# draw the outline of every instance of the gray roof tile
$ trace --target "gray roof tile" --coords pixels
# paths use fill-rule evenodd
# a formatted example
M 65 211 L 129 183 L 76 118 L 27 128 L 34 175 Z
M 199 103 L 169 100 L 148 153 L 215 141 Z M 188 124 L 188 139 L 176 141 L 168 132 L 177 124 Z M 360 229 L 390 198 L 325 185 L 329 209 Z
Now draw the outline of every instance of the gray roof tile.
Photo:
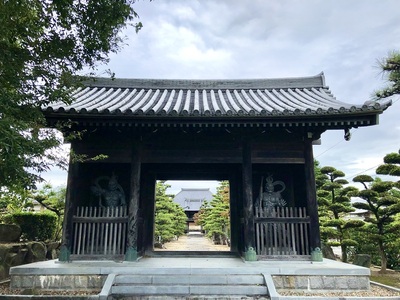
M 73 102 L 69 105 L 59 102 L 51 105 L 44 110 L 48 112 L 76 114 L 84 115 L 91 114 L 157 117 L 191 116 L 196 117 L 244 117 L 248 118 L 260 116 L 299 116 L 316 115 L 355 114 L 370 111 L 382 112 L 392 103 L 388 102 L 382 104 L 373 101 L 362 105 L 353 105 L 338 101 L 331 93 L 326 84 L 322 73 L 316 76 L 297 78 L 275 79 L 237 80 L 165 80 L 143 79 L 115 79 L 99 78 L 86 82 L 84 87 L 76 89 L 72 94 Z

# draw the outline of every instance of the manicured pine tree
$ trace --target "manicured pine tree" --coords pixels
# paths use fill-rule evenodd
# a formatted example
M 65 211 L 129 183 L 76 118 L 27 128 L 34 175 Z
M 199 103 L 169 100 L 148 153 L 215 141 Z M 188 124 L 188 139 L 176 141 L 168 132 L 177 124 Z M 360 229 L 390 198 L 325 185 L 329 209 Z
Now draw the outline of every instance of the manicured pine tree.
M 348 183 L 343 177 L 346 175 L 342 172 L 332 167 L 329 166 L 320 168 L 316 173 L 317 193 L 319 209 L 320 227 L 322 239 L 327 246 L 340 246 L 342 253 L 342 262 L 348 262 L 348 247 L 357 245 L 357 242 L 350 237 L 350 229 L 359 228 L 364 225 L 364 222 L 360 220 L 352 220 L 344 218 L 350 213 L 355 210 L 351 204 L 351 196 L 357 189 L 351 186 L 345 187 Z
M 204 230 L 206 231 L 207 236 L 211 238 L 215 243 L 220 244 L 226 244 L 230 237 L 230 215 L 229 200 L 230 202 L 229 193 L 229 181 L 221 181 L 216 193 L 210 203 L 206 202 L 203 204 L 199 212 L 195 217 L 196 221 L 196 224 L 202 225 Z
M 384 158 L 384 164 L 379 166 L 376 170 L 377 175 L 378 174 L 396 176 L 400 176 L 400 149 L 398 153 L 391 153 L 387 154 Z M 400 188 L 400 180 L 395 183 L 394 182 L 395 187 Z
M 387 270 L 388 256 L 392 244 L 396 245 L 396 240 L 399 244 L 399 237 L 400 223 L 398 218 L 400 211 L 400 203 L 399 182 L 383 181 L 378 178 L 374 180 L 371 176 L 365 175 L 359 175 L 352 180 L 359 183 L 365 188 L 356 195 L 365 201 L 354 203 L 354 207 L 368 211 L 370 215 L 364 219 L 369 224 L 363 229 L 371 236 L 372 242 L 376 243 L 379 249 L 381 260 L 381 272 L 383 273 Z M 379 174 L 384 174 L 396 176 L 400 176 L 400 154 L 394 153 L 384 156 L 384 164 L 378 167 L 376 171 Z
M 173 196 L 166 194 L 166 191 L 170 186 L 163 181 L 158 181 L 156 185 L 156 197 L 155 228 L 155 233 L 154 235 L 156 242 L 165 243 L 172 240 L 174 237 L 178 237 L 184 234 L 186 227 L 186 222 L 187 218 L 185 213 L 182 207 L 178 204 L 173 201 Z

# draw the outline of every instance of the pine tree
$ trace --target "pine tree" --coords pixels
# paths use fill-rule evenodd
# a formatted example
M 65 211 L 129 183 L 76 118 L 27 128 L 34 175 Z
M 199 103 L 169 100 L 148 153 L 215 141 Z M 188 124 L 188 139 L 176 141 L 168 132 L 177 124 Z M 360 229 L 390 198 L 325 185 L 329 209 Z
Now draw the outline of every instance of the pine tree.
M 380 63 L 380 66 L 384 74 L 387 75 L 387 78 L 391 85 L 375 93 L 379 98 L 383 98 L 391 96 L 395 94 L 400 94 L 400 51 L 394 51 L 389 53 L 388 57 L 383 59 Z
M 208 237 L 212 239 L 214 243 L 221 244 L 225 244 L 229 241 L 230 237 L 230 208 L 229 204 L 230 200 L 229 193 L 229 181 L 221 181 L 216 193 L 210 203 L 204 202 L 198 214 L 195 215 L 196 224 L 202 225 Z
M 400 196 L 397 190 L 393 189 L 395 183 L 388 181 L 383 181 L 378 178 L 374 180 L 370 175 L 358 175 L 352 181 L 361 183 L 365 189 L 358 192 L 357 196 L 365 201 L 353 203 L 354 207 L 368 211 L 371 215 L 365 218 L 365 220 L 368 224 L 364 229 L 370 234 L 372 241 L 377 243 L 381 258 L 381 272 L 384 273 L 387 268 L 388 237 L 393 233 L 397 233 L 400 228 L 400 223 L 395 221 L 395 217 L 400 213 Z
M 398 153 L 391 153 L 387 154 L 384 158 L 384 164 L 379 166 L 376 170 L 376 173 L 379 174 L 394 176 L 400 176 L 400 149 Z M 395 183 L 396 188 L 400 188 L 400 180 Z
M 156 240 L 156 242 L 165 243 L 172 240 L 174 237 L 178 237 L 184 234 L 186 227 L 186 222 L 187 218 L 185 213 L 182 207 L 178 204 L 173 201 L 173 196 L 166 194 L 166 191 L 170 186 L 163 181 L 158 181 L 156 185 L 156 201 L 155 224 L 155 232 L 154 236 Z
M 348 247 L 357 245 L 357 242 L 350 237 L 350 230 L 354 228 L 358 228 L 364 225 L 364 222 L 359 220 L 350 220 L 345 218 L 349 213 L 355 210 L 351 204 L 351 196 L 357 189 L 351 186 L 343 187 L 349 183 L 342 177 L 346 177 L 344 173 L 332 167 L 324 167 L 320 169 L 320 175 L 316 175 L 317 187 L 317 191 L 321 229 L 321 236 L 327 246 L 340 246 L 342 253 L 342 262 L 348 262 Z

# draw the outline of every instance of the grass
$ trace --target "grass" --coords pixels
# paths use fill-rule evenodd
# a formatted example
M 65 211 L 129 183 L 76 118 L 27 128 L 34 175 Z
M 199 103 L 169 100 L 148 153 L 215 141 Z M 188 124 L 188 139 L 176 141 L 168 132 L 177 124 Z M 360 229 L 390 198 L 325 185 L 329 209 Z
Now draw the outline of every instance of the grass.
M 391 286 L 396 288 L 400 288 L 400 272 L 390 271 L 388 273 L 384 274 L 379 273 L 376 269 L 371 269 L 371 273 L 370 280 L 373 281 L 386 285 Z

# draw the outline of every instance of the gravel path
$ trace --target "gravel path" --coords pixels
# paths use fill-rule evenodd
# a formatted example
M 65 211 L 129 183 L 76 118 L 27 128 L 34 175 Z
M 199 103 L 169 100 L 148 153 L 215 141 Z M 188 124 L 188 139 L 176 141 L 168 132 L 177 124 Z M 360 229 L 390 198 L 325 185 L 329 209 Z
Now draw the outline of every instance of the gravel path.
M 199 232 L 191 232 L 186 235 L 179 237 L 177 240 L 169 242 L 165 244 L 163 249 L 155 249 L 155 251 L 230 251 L 230 247 L 226 245 L 216 245 L 209 239 Z

